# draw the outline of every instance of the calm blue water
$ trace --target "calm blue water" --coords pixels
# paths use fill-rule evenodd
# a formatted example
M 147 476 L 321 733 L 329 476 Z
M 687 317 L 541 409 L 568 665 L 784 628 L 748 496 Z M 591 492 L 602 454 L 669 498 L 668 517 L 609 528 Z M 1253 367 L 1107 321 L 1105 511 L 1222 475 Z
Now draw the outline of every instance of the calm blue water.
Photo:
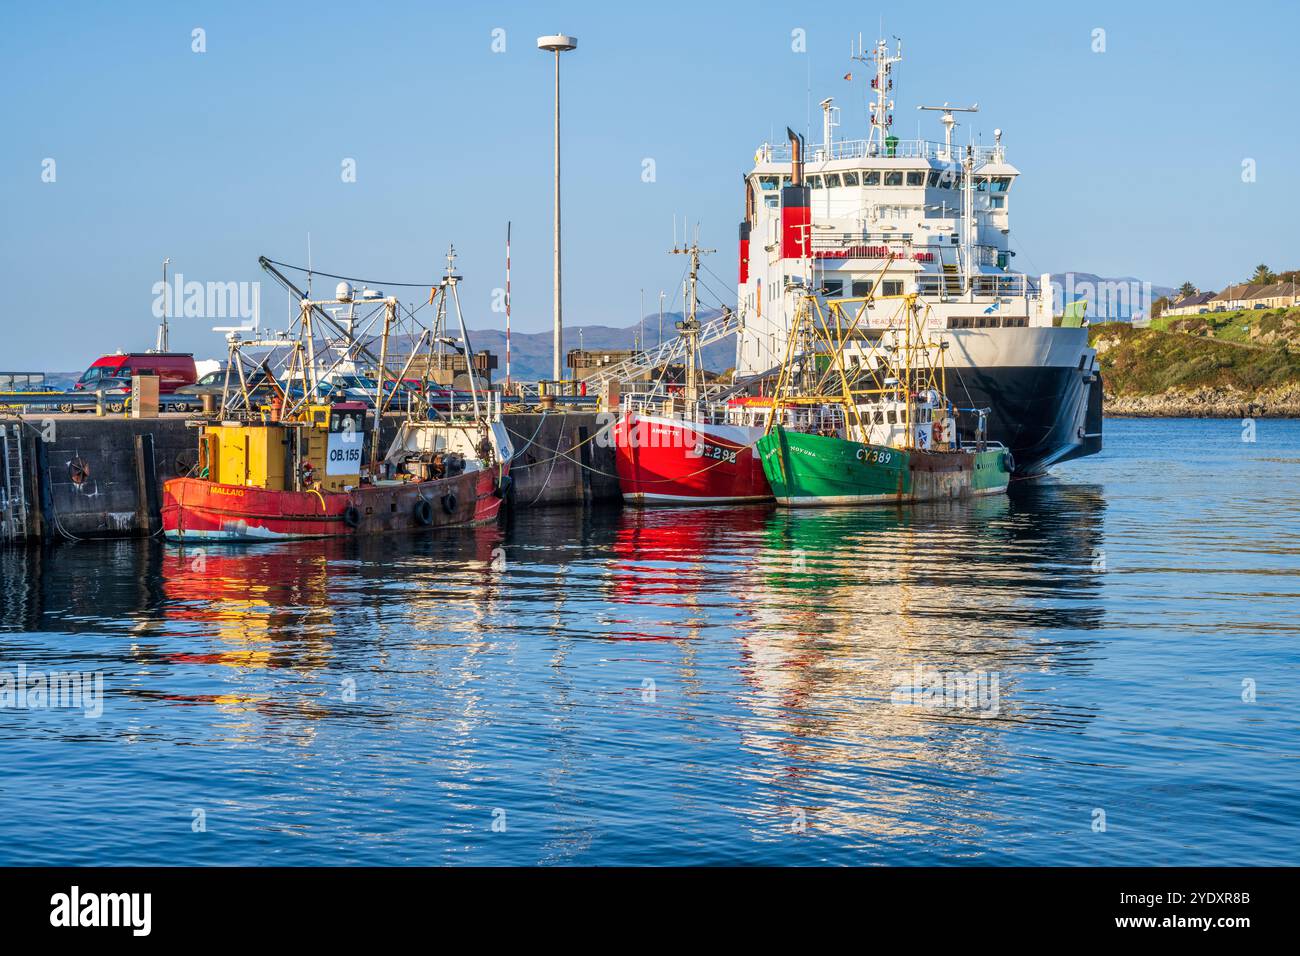
M 313 544 L 183 552 L 152 543 L 85 543 L 0 557 L 0 669 L 101 671 L 104 713 L 0 708 L 0 863 L 387 864 L 1004 864 L 1296 864 L 1300 795 L 1300 422 L 1260 422 L 1252 445 L 1234 420 L 1107 423 L 1107 451 L 1004 498 L 954 507 L 785 513 L 772 509 L 635 512 L 558 510 L 524 513 L 513 528 L 327 547 Z M 916 668 L 997 678 L 996 707 L 934 706 L 899 694 Z

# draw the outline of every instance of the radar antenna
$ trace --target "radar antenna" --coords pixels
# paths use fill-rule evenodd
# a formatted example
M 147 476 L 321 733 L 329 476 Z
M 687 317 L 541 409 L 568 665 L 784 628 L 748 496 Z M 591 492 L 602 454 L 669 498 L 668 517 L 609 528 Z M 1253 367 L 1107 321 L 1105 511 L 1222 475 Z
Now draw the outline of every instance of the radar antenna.
M 972 113 L 979 112 L 978 102 L 969 107 L 951 107 L 947 102 L 941 106 L 918 106 L 917 110 L 930 111 L 939 111 L 943 114 L 941 120 L 945 129 L 946 159 L 952 160 L 953 131 L 957 123 L 953 115 L 955 112 Z

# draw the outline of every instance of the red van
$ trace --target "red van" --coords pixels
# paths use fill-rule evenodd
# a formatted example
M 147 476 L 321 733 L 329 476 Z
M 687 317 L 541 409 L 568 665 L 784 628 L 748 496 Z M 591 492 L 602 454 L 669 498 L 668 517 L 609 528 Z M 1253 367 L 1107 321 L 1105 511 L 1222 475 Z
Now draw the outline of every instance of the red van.
M 152 374 L 159 377 L 159 394 L 173 394 L 180 388 L 194 384 L 198 378 L 193 353 L 141 352 L 106 355 L 96 360 L 76 382 L 74 388 L 78 390 L 93 390 L 125 386 L 129 388 L 131 376 Z

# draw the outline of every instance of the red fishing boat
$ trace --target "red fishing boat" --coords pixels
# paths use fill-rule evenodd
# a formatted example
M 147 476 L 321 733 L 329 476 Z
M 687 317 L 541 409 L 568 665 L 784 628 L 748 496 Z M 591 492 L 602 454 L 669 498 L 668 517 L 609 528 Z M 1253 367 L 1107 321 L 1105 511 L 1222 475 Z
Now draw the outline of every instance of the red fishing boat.
M 164 537 L 177 543 L 203 540 L 250 541 L 343 536 L 480 524 L 496 520 L 509 491 L 510 442 L 501 421 L 446 420 L 403 423 L 391 448 L 374 472 L 359 466 L 366 431 L 351 432 L 342 424 L 365 414 L 364 406 L 355 409 L 348 404 L 310 407 L 311 421 L 252 423 L 225 422 L 203 427 L 197 477 L 176 478 L 164 484 L 162 518 Z M 349 435 L 357 436 L 356 464 L 339 464 L 351 458 L 344 443 Z
M 321 371 L 314 362 L 313 321 L 330 321 L 322 307 L 354 303 L 350 286 L 341 282 L 334 300 L 301 301 L 300 330 L 307 343 L 295 342 L 284 386 L 261 364 L 275 394 L 270 405 L 259 407 L 245 385 L 243 348 L 267 343 L 231 341 L 231 367 L 239 369 L 239 393 L 229 402 L 224 394 L 219 419 L 199 421 L 199 458 L 192 475 L 168 481 L 163 488 L 162 519 L 164 537 L 173 542 L 218 540 L 245 542 L 278 539 L 337 537 L 481 524 L 495 520 L 509 495 L 512 446 L 501 419 L 497 392 L 480 393 L 471 376 L 471 403 L 444 411 L 434 408 L 433 390 L 421 379 L 413 387 L 406 374 L 418 356 L 414 349 L 400 373 L 388 378 L 389 341 L 397 329 L 397 299 L 372 297 L 367 303 L 385 309 L 379 357 L 360 347 L 378 368 L 373 410 L 366 402 L 315 402 L 310 397 L 321 394 Z M 450 255 L 447 276 L 434 291 L 443 293 L 434 330 L 424 329 L 417 342 L 439 342 L 448 298 L 456 299 Z M 396 398 L 406 403 L 406 415 L 381 457 L 379 423 Z M 457 312 L 468 361 L 472 360 L 457 299 Z
M 770 400 L 759 398 L 738 398 L 726 403 L 699 403 L 686 414 L 674 414 L 672 401 L 665 402 L 667 409 L 656 412 L 651 404 L 632 398 L 613 430 L 616 468 L 624 501 L 636 505 L 713 504 L 741 504 L 772 500 L 772 491 L 753 446 L 765 431 L 762 422 L 770 409 Z
M 770 402 L 760 397 L 733 398 L 729 401 L 709 400 L 699 358 L 697 296 L 699 260 L 704 251 L 696 244 L 679 251 L 690 256 L 688 315 L 677 326 L 685 357 L 685 382 L 623 399 L 612 432 L 618 478 L 624 502 L 635 505 L 744 504 L 771 500 L 773 494 L 753 448 L 763 433 Z

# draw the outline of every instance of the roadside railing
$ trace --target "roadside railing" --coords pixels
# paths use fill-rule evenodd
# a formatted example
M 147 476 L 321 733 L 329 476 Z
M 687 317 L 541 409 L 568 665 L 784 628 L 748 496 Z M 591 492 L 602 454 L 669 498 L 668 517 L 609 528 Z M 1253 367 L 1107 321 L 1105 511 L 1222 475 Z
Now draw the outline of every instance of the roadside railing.
M 77 390 L 64 392 L 0 392 L 0 410 L 52 409 L 65 412 L 94 411 L 100 408 L 114 412 L 129 409 L 131 396 L 127 394 L 107 393 L 101 391 Z M 200 409 L 203 403 L 199 397 L 179 395 L 160 395 L 158 399 L 160 411 L 186 411 Z

